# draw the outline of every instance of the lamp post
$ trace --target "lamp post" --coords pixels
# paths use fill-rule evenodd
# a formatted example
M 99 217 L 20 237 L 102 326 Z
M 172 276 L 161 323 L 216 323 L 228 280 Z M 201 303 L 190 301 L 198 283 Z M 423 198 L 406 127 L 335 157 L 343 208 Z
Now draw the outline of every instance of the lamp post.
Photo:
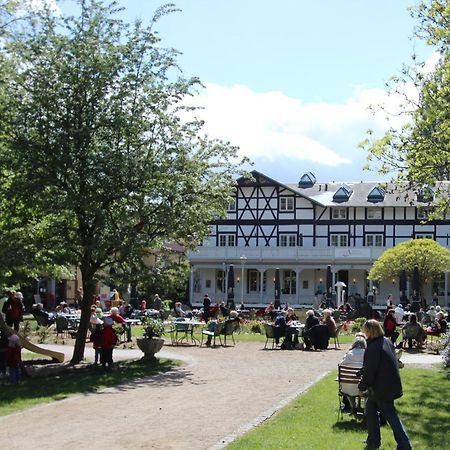
M 241 304 L 243 304 L 244 296 L 244 268 L 247 258 L 244 254 L 240 256 L 241 266 Z

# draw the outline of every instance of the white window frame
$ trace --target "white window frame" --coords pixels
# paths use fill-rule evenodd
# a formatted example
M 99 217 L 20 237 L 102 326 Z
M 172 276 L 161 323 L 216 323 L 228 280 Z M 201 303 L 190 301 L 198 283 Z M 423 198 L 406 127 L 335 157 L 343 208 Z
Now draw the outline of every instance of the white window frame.
M 348 235 L 346 234 L 340 234 L 332 233 L 334 234 L 330 234 L 330 246 L 333 247 L 347 247 L 349 246 L 349 242 Z
M 288 295 L 296 295 L 296 275 L 295 271 L 291 270 L 283 270 L 283 284 L 282 293 Z
M 281 234 L 280 237 L 280 246 L 283 247 L 293 247 L 297 246 L 297 235 L 295 234 Z
M 372 233 L 374 234 L 366 234 L 365 239 L 365 246 L 368 247 L 383 247 L 383 240 L 384 242 L 383 234 L 378 234 Z
M 332 219 L 347 219 L 347 208 L 332 208 Z
M 229 212 L 235 212 L 236 210 L 236 203 L 237 203 L 235 198 L 234 198 L 229 202 L 227 210 Z
M 280 211 L 289 212 L 295 211 L 294 210 L 294 197 L 280 197 Z
M 415 235 L 415 239 L 430 239 L 434 240 L 434 236 L 433 233 L 430 233 L 422 232 L 420 233 L 416 233 Z
M 374 220 L 378 220 L 382 219 L 382 209 L 379 207 L 371 207 L 367 208 L 367 219 Z
M 428 209 L 424 208 L 417 208 L 417 219 L 424 220 L 428 220 L 428 215 L 429 217 L 430 212 Z
M 235 236 L 234 234 L 230 234 L 222 233 L 224 234 L 219 234 L 218 239 L 219 237 L 219 247 L 235 247 L 236 245 Z

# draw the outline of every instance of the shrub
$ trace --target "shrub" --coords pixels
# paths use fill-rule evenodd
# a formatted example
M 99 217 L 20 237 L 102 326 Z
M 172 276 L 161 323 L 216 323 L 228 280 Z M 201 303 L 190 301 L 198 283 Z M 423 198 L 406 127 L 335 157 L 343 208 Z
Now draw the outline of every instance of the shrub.
M 351 328 L 351 332 L 354 333 L 360 332 L 362 327 L 366 320 L 366 318 L 364 317 L 360 317 L 356 319 L 355 320 L 352 327 Z

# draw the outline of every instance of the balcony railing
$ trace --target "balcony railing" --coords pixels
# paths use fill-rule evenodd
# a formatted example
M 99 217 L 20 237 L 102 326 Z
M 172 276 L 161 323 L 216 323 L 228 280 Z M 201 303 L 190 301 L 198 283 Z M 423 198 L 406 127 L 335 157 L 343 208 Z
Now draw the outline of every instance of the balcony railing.
M 373 262 L 387 249 L 384 247 L 366 247 L 362 248 L 348 247 L 311 248 L 295 247 L 199 247 L 197 251 L 189 252 L 188 257 L 193 262 L 214 262 L 216 261 L 234 263 L 238 264 L 242 261 L 240 257 L 245 256 L 245 262 L 254 262 L 263 261 L 267 262 L 310 261 L 320 261 L 329 262 L 338 261 Z

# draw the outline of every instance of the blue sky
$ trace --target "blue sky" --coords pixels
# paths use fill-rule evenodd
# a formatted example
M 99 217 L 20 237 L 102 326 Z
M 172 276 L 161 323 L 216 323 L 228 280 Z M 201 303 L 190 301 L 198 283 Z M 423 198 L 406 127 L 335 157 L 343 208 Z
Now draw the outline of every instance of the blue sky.
M 278 2 L 266 0 L 179 0 L 174 2 L 182 11 L 162 18 L 157 28 L 165 46 L 171 46 L 183 53 L 178 60 L 185 74 L 199 76 L 206 87 L 193 102 L 206 108 L 200 115 L 206 122 L 205 130 L 210 137 L 217 137 L 238 145 L 242 153 L 248 155 L 254 162 L 253 168 L 281 181 L 295 183 L 304 172 L 312 171 L 319 180 L 354 181 L 381 179 L 378 174 L 362 171 L 366 154 L 356 146 L 365 136 L 368 127 L 381 134 L 386 125 L 383 114 L 372 115 L 366 108 L 370 105 L 386 101 L 385 84 L 391 76 L 399 73 L 403 63 L 408 63 L 414 50 L 426 61 L 432 56 L 432 50 L 411 39 L 415 23 L 407 9 L 415 0 L 282 0 Z M 137 17 L 147 20 L 162 2 L 151 0 L 119 0 L 120 4 L 126 7 L 126 16 L 130 21 Z M 390 98 L 390 110 L 397 111 L 399 107 L 397 100 Z M 59 4 L 63 10 L 69 6 L 69 0 L 64 0 Z

